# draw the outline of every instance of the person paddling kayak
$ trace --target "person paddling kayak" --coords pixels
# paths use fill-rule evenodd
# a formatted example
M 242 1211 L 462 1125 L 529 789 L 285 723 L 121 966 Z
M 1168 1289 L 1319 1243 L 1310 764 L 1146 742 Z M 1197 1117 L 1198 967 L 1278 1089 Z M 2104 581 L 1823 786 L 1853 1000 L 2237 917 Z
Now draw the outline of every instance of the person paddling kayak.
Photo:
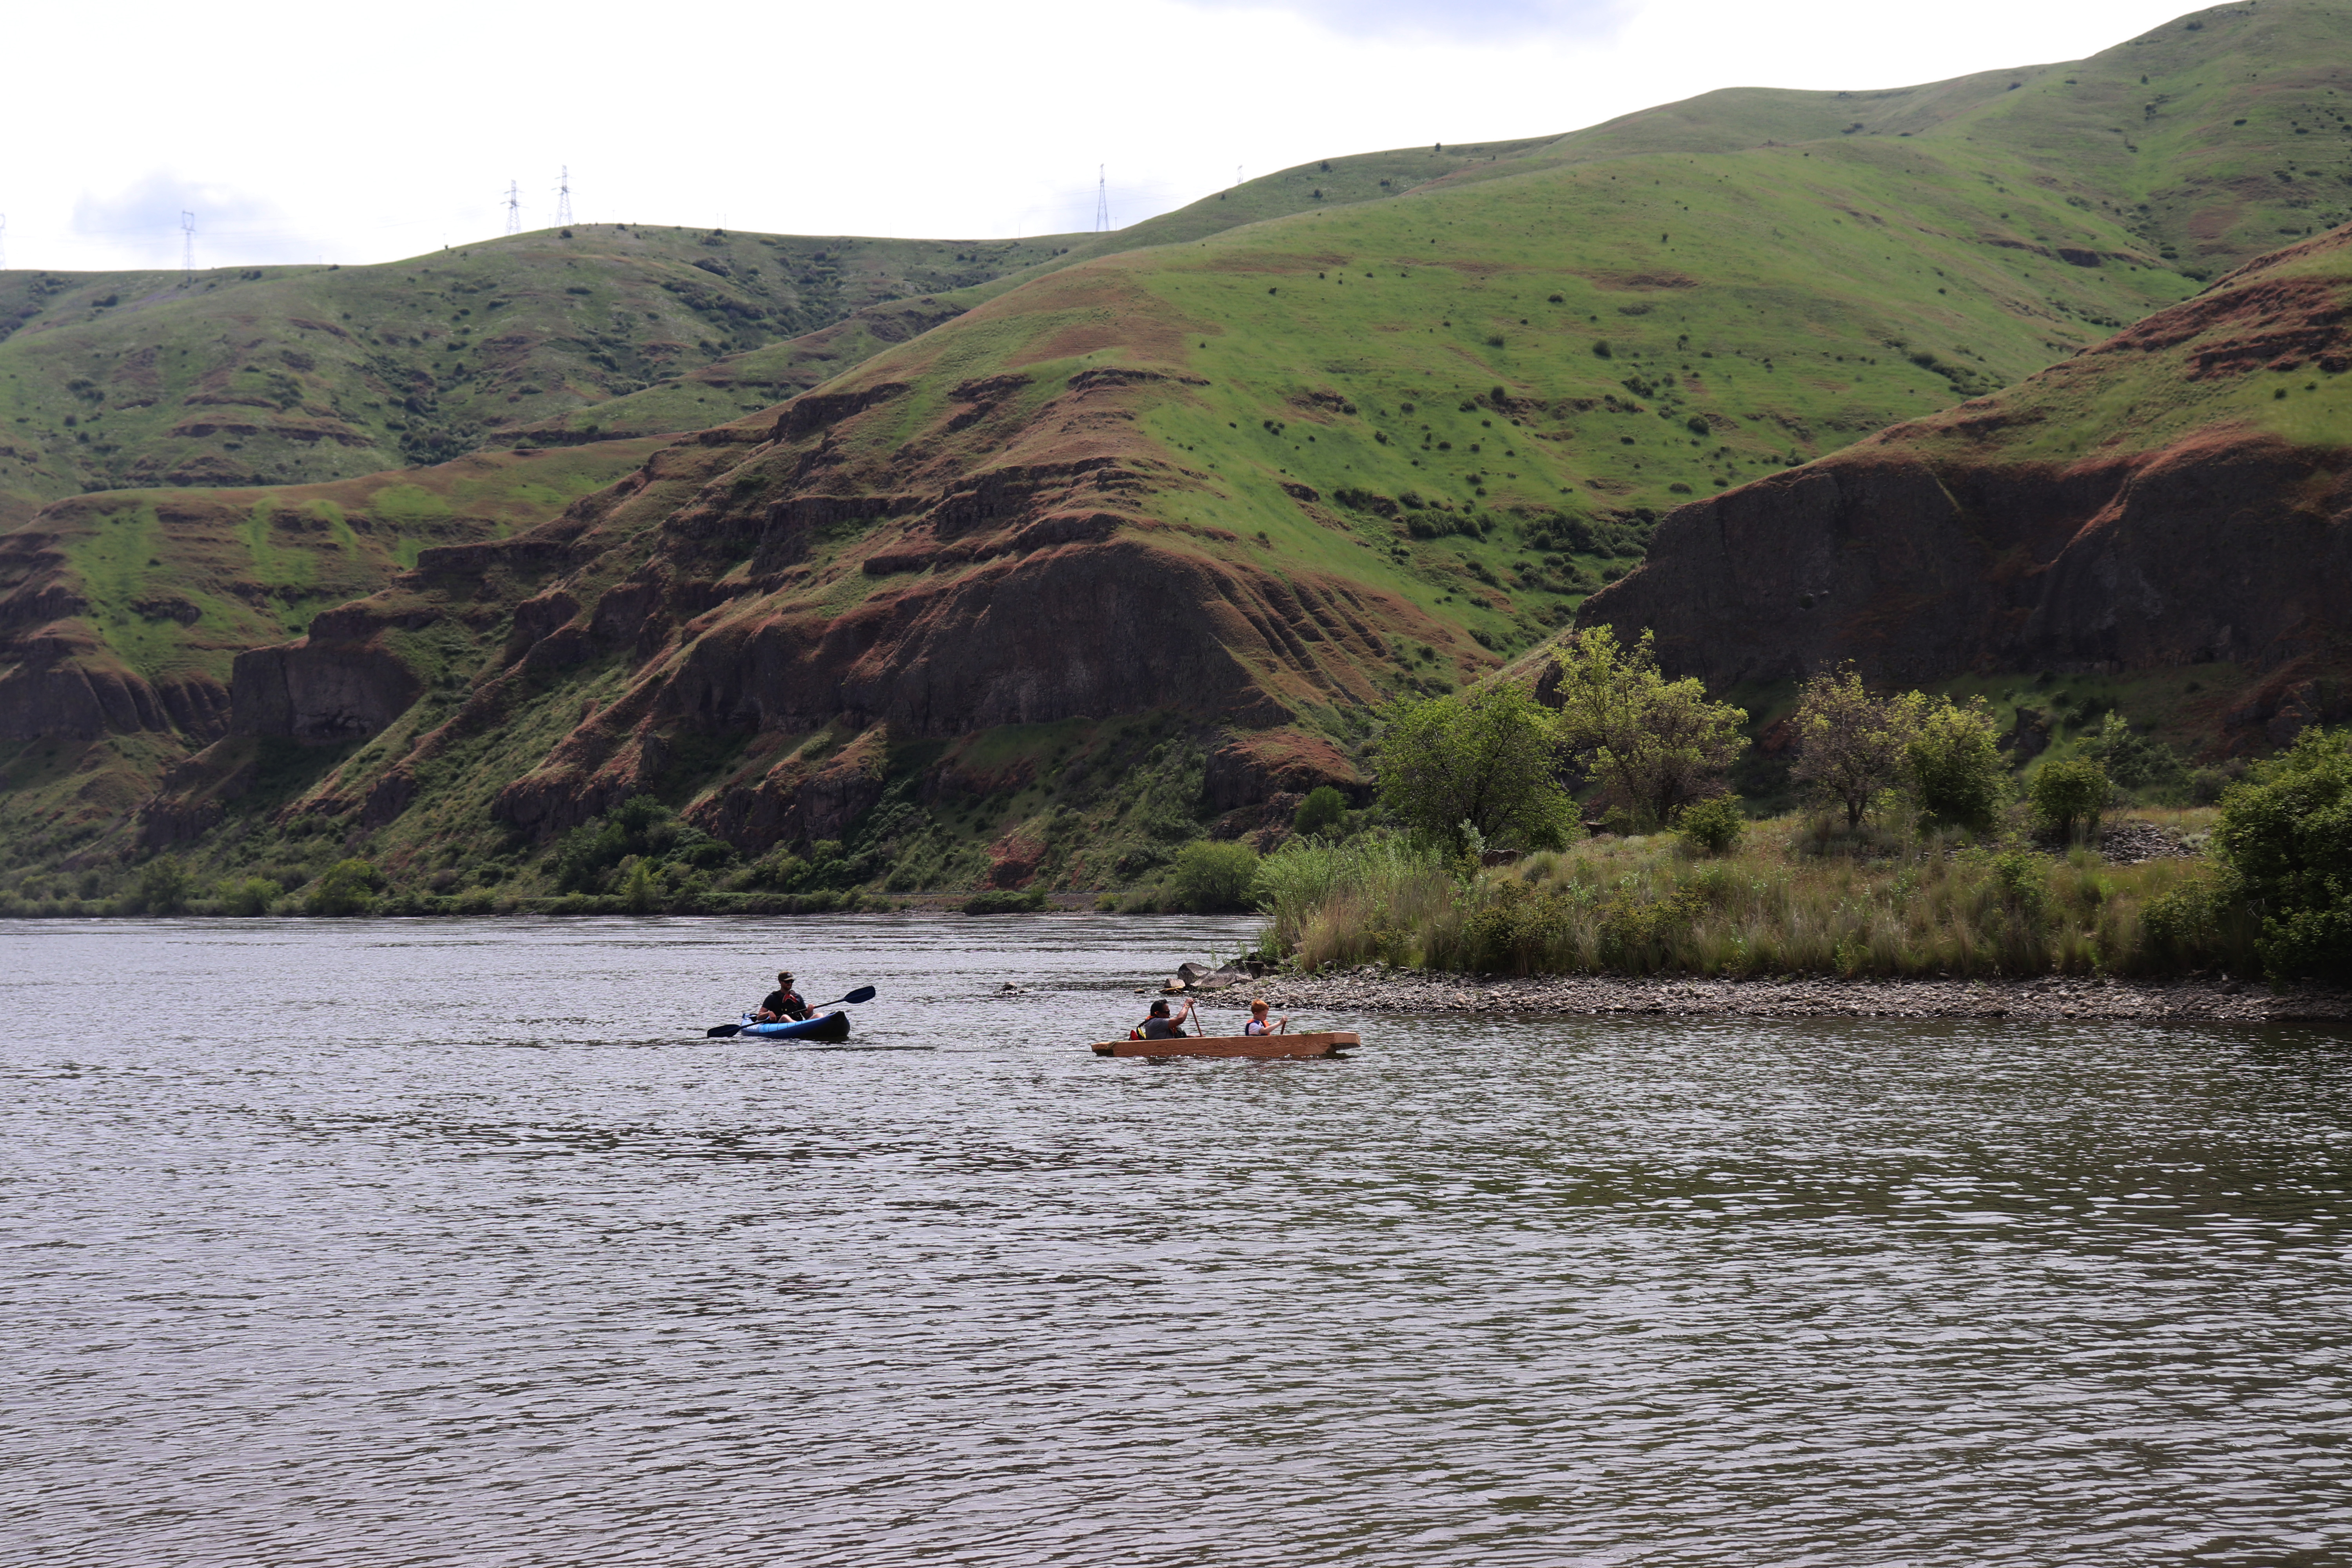
M 777 974 L 777 989 L 765 996 L 754 1016 L 754 1021 L 761 1023 L 803 1020 L 810 1016 L 810 1008 L 794 988 L 794 977 L 788 970 Z
M 1171 1018 L 1168 1003 L 1164 1000 L 1156 1000 L 1150 1004 L 1148 1017 L 1131 1037 L 1146 1039 L 1186 1038 L 1182 1022 L 1194 1015 L 1194 1003 L 1188 999 L 1184 1010 Z

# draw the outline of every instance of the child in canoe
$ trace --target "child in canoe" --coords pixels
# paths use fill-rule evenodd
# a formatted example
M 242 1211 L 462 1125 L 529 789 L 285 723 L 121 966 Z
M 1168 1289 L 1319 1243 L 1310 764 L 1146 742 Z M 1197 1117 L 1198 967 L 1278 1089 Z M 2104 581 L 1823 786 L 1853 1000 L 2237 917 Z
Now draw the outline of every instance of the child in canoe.
M 1250 1005 L 1251 1018 L 1244 1026 L 1244 1036 L 1255 1037 L 1287 1033 L 1289 1019 L 1286 1014 L 1279 1021 L 1270 1025 L 1268 1021 L 1268 1005 L 1264 999 L 1255 999 Z

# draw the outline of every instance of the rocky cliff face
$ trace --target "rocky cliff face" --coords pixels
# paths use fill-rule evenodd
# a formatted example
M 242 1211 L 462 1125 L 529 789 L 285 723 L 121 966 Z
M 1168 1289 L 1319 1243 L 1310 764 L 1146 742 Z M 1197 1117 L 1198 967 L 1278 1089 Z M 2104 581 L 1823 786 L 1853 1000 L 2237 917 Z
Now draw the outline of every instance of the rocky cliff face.
M 1873 673 L 1907 681 L 1988 669 L 2121 669 L 2237 659 L 2273 664 L 2314 651 L 2340 631 L 2352 609 L 2352 497 L 2343 449 L 2300 447 L 2263 437 L 2220 435 L 2148 453 L 2071 466 L 1953 464 L 1866 451 L 1832 458 L 1685 509 L 1668 518 L 1643 568 L 1588 603 L 1580 624 L 1612 624 L 1625 637 L 1654 629 L 1667 663 L 1716 682 L 1796 678 L 1850 658 Z
M 1261 731 L 1293 718 L 1294 703 L 1373 700 L 1372 671 L 1388 654 L 1381 626 L 1444 636 L 1407 606 L 1339 579 L 1257 566 L 1244 541 L 1224 530 L 1165 521 L 1165 494 L 1187 477 L 1121 442 L 1120 405 L 1142 379 L 1080 375 L 1036 400 L 1032 416 L 980 452 L 955 451 L 944 438 L 970 426 L 970 404 L 940 409 L 931 431 L 945 448 L 915 487 L 901 473 L 865 467 L 874 428 L 904 430 L 891 383 L 801 400 L 766 426 L 709 433 L 648 466 L 699 486 L 626 551 L 604 550 L 518 607 L 505 652 L 511 672 L 617 659 L 627 672 L 618 690 L 496 797 L 499 816 L 536 834 L 560 831 L 665 778 L 698 736 L 886 731 L 901 742 L 942 741 L 987 730 L 1181 707 L 1209 723 Z M 688 815 L 744 848 L 835 833 L 879 792 L 882 752 L 868 745 L 814 769 L 798 756 L 741 766 L 698 795 Z M 1248 774 L 1223 793 L 1277 790 L 1280 781 Z M 1110 430 L 1113 440 L 1067 440 L 1071 428 Z M 1339 758 L 1321 774 L 1353 781 Z
M 2352 617 L 2352 387 L 2342 376 L 2352 362 L 2352 247 L 2342 231 L 2241 269 L 2200 296 L 1999 395 L 1891 430 L 1830 458 L 1677 510 L 1659 528 L 1643 567 L 1586 603 L 1578 623 L 1655 633 L 1665 662 L 1716 683 L 1798 677 L 1850 658 L 1874 675 L 1910 681 L 1996 668 L 2117 671 L 2232 659 L 2268 668 L 2333 656 Z

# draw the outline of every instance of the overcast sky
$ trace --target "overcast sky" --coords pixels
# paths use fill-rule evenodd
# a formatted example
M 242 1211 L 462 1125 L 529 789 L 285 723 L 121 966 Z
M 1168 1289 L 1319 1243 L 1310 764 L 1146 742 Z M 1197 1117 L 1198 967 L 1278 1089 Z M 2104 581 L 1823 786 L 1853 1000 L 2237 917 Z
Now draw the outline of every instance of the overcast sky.
M 994 5 L 713 0 L 685 8 L 419 0 L 399 7 L 245 0 L 205 6 L 131 0 L 116 7 L 52 5 L 13 9 L 0 110 L 0 244 L 12 268 L 177 266 L 182 210 L 194 212 L 199 267 L 271 261 L 376 262 L 502 233 L 508 184 L 519 184 L 525 228 L 552 223 L 561 170 L 569 165 L 574 218 L 709 225 L 775 232 L 979 237 L 1090 229 L 1097 165 L 1106 166 L 1115 226 L 1185 204 L 1234 180 L 1316 158 L 1412 144 L 1554 134 L 1724 86 L 1880 88 L 2091 54 L 2192 8 L 2174 0 L 1994 0 L 1933 7 L 1880 0 L 1008 0 Z

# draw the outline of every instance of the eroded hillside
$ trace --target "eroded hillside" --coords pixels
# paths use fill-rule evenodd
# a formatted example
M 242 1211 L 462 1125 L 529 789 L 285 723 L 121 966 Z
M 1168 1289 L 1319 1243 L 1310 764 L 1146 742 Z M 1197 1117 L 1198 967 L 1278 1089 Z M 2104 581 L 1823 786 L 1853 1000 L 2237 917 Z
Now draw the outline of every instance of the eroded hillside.
M 1972 673 L 2168 674 L 2191 696 L 2200 741 L 2235 751 L 2279 742 L 2295 724 L 2343 712 L 2342 675 L 2352 664 L 2352 230 L 2338 230 L 2233 271 L 2204 292 L 1998 395 L 1893 427 L 1824 460 L 1678 510 L 1659 528 L 1645 566 L 1583 607 L 1584 622 L 1656 633 L 1666 662 L 1718 684 L 1790 679 L 1851 659 L 1874 676 L 1913 680 Z
M 835 374 L 788 402 L 661 446 L 628 476 L 525 533 L 427 549 L 382 592 L 310 619 L 303 637 L 236 656 L 226 737 L 177 729 L 143 765 L 166 786 L 92 855 L 169 845 L 226 867 L 363 851 L 403 878 L 491 866 L 504 889 L 586 889 L 574 836 L 633 797 L 662 801 L 702 848 L 664 864 L 753 887 L 1116 884 L 1197 832 L 1245 832 L 1315 781 L 1361 788 L 1353 752 L 1388 695 L 1453 689 L 1538 642 L 1639 561 L 1658 517 L 1675 516 L 1656 561 L 1587 611 L 1609 617 L 1664 590 L 1695 518 L 1733 516 L 1904 441 L 2166 441 L 2238 418 L 2192 407 L 2214 375 L 2143 334 L 2070 360 L 2132 321 L 2181 321 L 2255 285 L 2239 278 L 2183 307 L 2202 272 L 2325 212 L 2316 117 L 2342 19 L 2308 5 L 2202 13 L 2090 61 L 1877 94 L 1719 93 L 1553 142 L 1330 160 L 1160 219 L 1147 248 L 1096 240 L 993 283 L 875 305 L 835 324 L 563 417 L 630 429 Z M 1877 599 L 1859 626 L 1924 670 L 1990 633 L 1916 595 Z M 1796 513 L 1704 567 L 1751 595 L 1806 562 Z M 1983 395 L 2095 363 L 2139 365 L 2031 418 Z M 1765 644 L 1826 598 L 1805 587 L 1692 637 Z M 2332 383 L 2318 370 L 2246 418 L 2326 418 Z M 2288 644 L 2243 616 L 2221 657 Z M 1889 526 L 1874 546 L 1889 561 L 1937 536 Z M 2143 120 L 2084 139 L 2137 91 Z M 2283 331 L 2332 331 L 2316 307 Z M 2037 573 L 2032 541 L 2002 559 Z

